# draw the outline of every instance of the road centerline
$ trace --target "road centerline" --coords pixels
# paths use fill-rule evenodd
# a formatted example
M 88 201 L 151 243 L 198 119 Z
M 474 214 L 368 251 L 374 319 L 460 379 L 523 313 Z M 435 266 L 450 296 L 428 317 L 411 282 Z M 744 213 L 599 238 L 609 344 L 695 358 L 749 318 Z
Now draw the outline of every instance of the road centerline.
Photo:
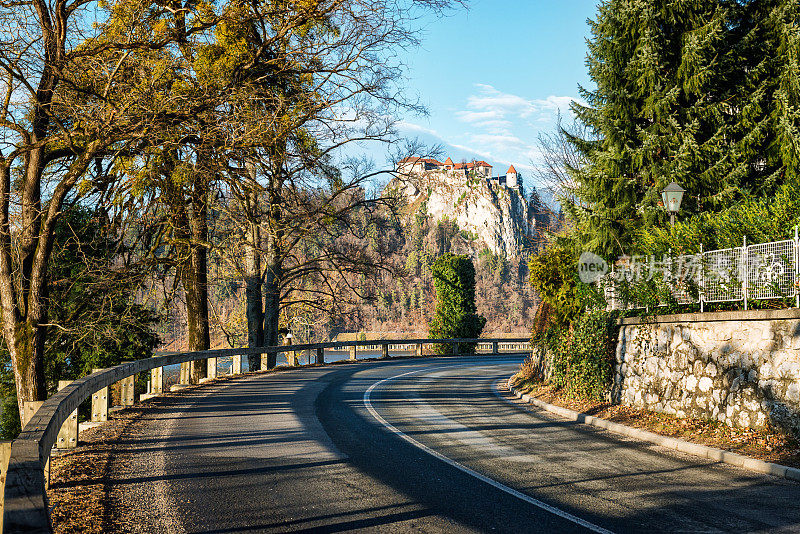
M 390 381 L 418 373 L 440 369 L 448 369 L 456 367 L 477 367 L 473 364 L 445 366 L 410 371 L 380 380 L 374 383 L 364 392 L 362 400 L 365 408 L 375 420 L 379 422 L 382 426 L 408 443 L 439 460 L 471 476 L 523 501 L 587 529 L 598 534 L 612 534 L 612 531 L 608 530 L 551 505 L 543 502 L 480 473 L 434 450 L 401 431 L 380 415 L 374 407 L 371 401 L 372 392 L 381 385 Z

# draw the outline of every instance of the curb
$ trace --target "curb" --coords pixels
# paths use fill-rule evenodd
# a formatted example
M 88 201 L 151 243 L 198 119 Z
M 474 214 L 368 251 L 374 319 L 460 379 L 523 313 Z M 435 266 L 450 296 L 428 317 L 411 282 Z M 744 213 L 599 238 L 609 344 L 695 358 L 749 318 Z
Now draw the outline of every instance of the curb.
M 547 403 L 526 394 L 522 394 L 511 385 L 511 377 L 507 383 L 508 389 L 516 398 L 572 421 L 586 424 L 671 449 L 743 468 L 751 471 L 780 477 L 800 482 L 800 469 L 763 461 L 720 449 L 690 442 L 681 439 L 665 436 L 613 422 Z

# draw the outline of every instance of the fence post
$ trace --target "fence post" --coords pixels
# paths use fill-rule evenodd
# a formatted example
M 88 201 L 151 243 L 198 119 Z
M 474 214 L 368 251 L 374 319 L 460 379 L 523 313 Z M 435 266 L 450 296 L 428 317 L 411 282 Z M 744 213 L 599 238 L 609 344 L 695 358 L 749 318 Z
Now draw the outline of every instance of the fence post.
M 388 343 L 384 343 L 381 347 L 382 354 L 381 357 L 384 358 L 389 358 L 389 347 Z
M 91 415 L 90 420 L 93 422 L 104 422 L 108 420 L 108 412 L 110 401 L 109 388 L 106 387 L 92 394 L 91 411 Z M 102 370 L 100 369 L 93 369 L 93 373 Z
M 455 343 L 451 343 L 452 349 L 452 354 L 454 355 L 458 355 L 458 343 L 454 342 Z
M 316 364 L 324 364 L 324 348 L 321 347 L 316 349 Z
M 237 355 L 232 357 L 231 369 L 230 374 L 232 375 L 241 374 L 242 370 L 242 355 Z
M 415 352 L 416 356 L 422 356 L 423 352 L 423 344 L 421 343 L 417 343 Z
M 78 415 L 77 409 L 70 414 L 70 415 L 63 424 L 58 434 L 56 442 L 56 448 L 61 449 L 65 449 L 76 448 L 79 434 Z M 58 383 L 58 390 L 60 390 L 72 383 L 72 381 L 66 380 L 60 380 Z
M 744 310 L 747 311 L 748 309 L 748 295 L 749 291 L 748 284 L 748 258 L 747 241 L 746 236 L 743 236 L 742 261 L 743 267 L 740 271 L 743 275 L 743 282 L 742 289 L 743 287 Z
M 703 247 L 702 242 L 700 245 L 700 264 L 699 268 L 700 270 L 698 287 L 699 285 L 699 290 L 700 312 L 703 313 L 704 311 L 704 298 L 705 276 L 705 265 Z
M 354 345 L 353 344 L 350 348 L 350 360 L 356 361 L 356 346 Z
M 800 263 L 798 254 L 800 253 L 800 240 L 798 234 L 798 227 L 799 226 L 795 225 L 794 230 L 794 253 L 795 275 L 794 292 L 795 290 L 795 301 L 796 307 L 800 308 L 800 291 L 798 291 L 798 283 L 800 280 Z
M 495 341 L 493 341 L 492 344 L 492 354 L 499 354 L 499 342 Z

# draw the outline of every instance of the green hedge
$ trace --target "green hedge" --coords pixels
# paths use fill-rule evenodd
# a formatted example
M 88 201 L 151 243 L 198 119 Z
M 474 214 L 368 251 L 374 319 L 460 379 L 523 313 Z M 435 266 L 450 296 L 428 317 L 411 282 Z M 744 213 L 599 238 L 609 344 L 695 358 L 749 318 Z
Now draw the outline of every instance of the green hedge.
M 614 351 L 616 347 L 617 330 L 615 314 L 602 310 L 591 310 L 582 315 L 568 328 L 552 328 L 545 335 L 540 337 L 539 342 L 544 344 L 549 348 L 551 370 L 550 379 L 552 384 L 559 388 L 563 388 L 571 397 L 595 400 L 602 400 L 612 384 Z
M 448 253 L 439 257 L 432 263 L 431 267 L 437 299 L 435 314 L 429 326 L 429 337 L 434 338 L 475 338 L 479 337 L 487 320 L 476 313 L 475 294 L 475 270 L 472 261 L 468 256 Z M 468 344 L 464 343 L 459 346 L 459 353 L 475 353 L 475 343 Z M 433 350 L 441 354 L 450 353 L 447 345 L 436 345 Z

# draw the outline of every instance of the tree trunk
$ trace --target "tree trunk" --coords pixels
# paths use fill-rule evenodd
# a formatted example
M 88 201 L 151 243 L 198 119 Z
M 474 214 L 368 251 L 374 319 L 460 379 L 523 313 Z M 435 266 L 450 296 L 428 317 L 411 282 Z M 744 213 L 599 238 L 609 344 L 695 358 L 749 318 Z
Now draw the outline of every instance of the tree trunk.
M 171 211 L 174 235 L 180 255 L 177 270 L 186 298 L 188 351 L 208 350 L 210 346 L 210 330 L 208 296 L 207 251 L 208 232 L 207 213 L 208 179 L 203 173 L 204 169 L 197 169 L 190 184 L 188 191 L 171 183 L 170 177 L 174 169 L 177 154 L 171 154 L 172 158 L 167 158 L 167 163 L 163 172 L 166 179 L 163 185 L 164 199 Z M 190 383 L 196 383 L 207 375 L 207 359 L 182 364 L 182 372 L 188 367 Z M 202 157 L 198 153 L 198 160 Z
M 270 243 L 268 249 L 266 261 L 266 273 L 264 287 L 265 296 L 264 319 L 264 342 L 265 346 L 275 346 L 280 344 L 279 333 L 280 306 L 281 302 L 280 288 L 281 270 L 281 266 L 277 249 L 274 243 Z M 269 353 L 267 367 L 274 368 L 277 362 L 277 353 Z
M 10 328 L 5 328 L 4 320 L 4 334 L 11 357 L 16 385 L 18 408 L 22 418 L 24 402 L 28 401 L 45 400 L 47 395 L 44 373 L 44 344 L 46 327 L 36 326 L 39 321 L 29 319 L 17 322 L 12 322 Z
M 44 368 L 44 348 L 47 327 L 39 325 L 47 323 L 47 264 L 52 246 L 52 236 L 47 232 L 42 236 L 42 209 L 40 200 L 43 148 L 37 148 L 26 154 L 20 218 L 22 222 L 17 251 L 13 250 L 9 212 L 11 181 L 10 161 L 4 163 L 0 172 L 0 200 L 3 209 L 0 215 L 0 306 L 2 310 L 3 336 L 10 354 L 15 381 L 19 412 L 22 419 L 24 402 L 28 401 L 45 400 L 47 395 Z
M 248 347 L 252 348 L 264 346 L 264 314 L 263 310 L 261 261 L 260 244 L 260 228 L 258 222 L 250 222 L 247 234 L 245 265 L 246 297 L 246 307 L 248 331 Z M 261 359 L 259 354 L 250 354 L 248 357 L 249 371 L 260 370 Z M 251 202 L 251 208 L 255 209 L 257 204 Z M 252 195 L 257 202 L 257 192 Z
M 195 181 L 192 191 L 192 202 L 187 212 L 191 235 L 188 263 L 183 270 L 183 283 L 186 294 L 189 351 L 210 350 L 210 329 L 208 296 L 207 243 L 208 237 L 207 214 L 207 186 L 204 177 L 200 176 Z M 191 381 L 195 383 L 207 376 L 207 359 L 191 361 Z

